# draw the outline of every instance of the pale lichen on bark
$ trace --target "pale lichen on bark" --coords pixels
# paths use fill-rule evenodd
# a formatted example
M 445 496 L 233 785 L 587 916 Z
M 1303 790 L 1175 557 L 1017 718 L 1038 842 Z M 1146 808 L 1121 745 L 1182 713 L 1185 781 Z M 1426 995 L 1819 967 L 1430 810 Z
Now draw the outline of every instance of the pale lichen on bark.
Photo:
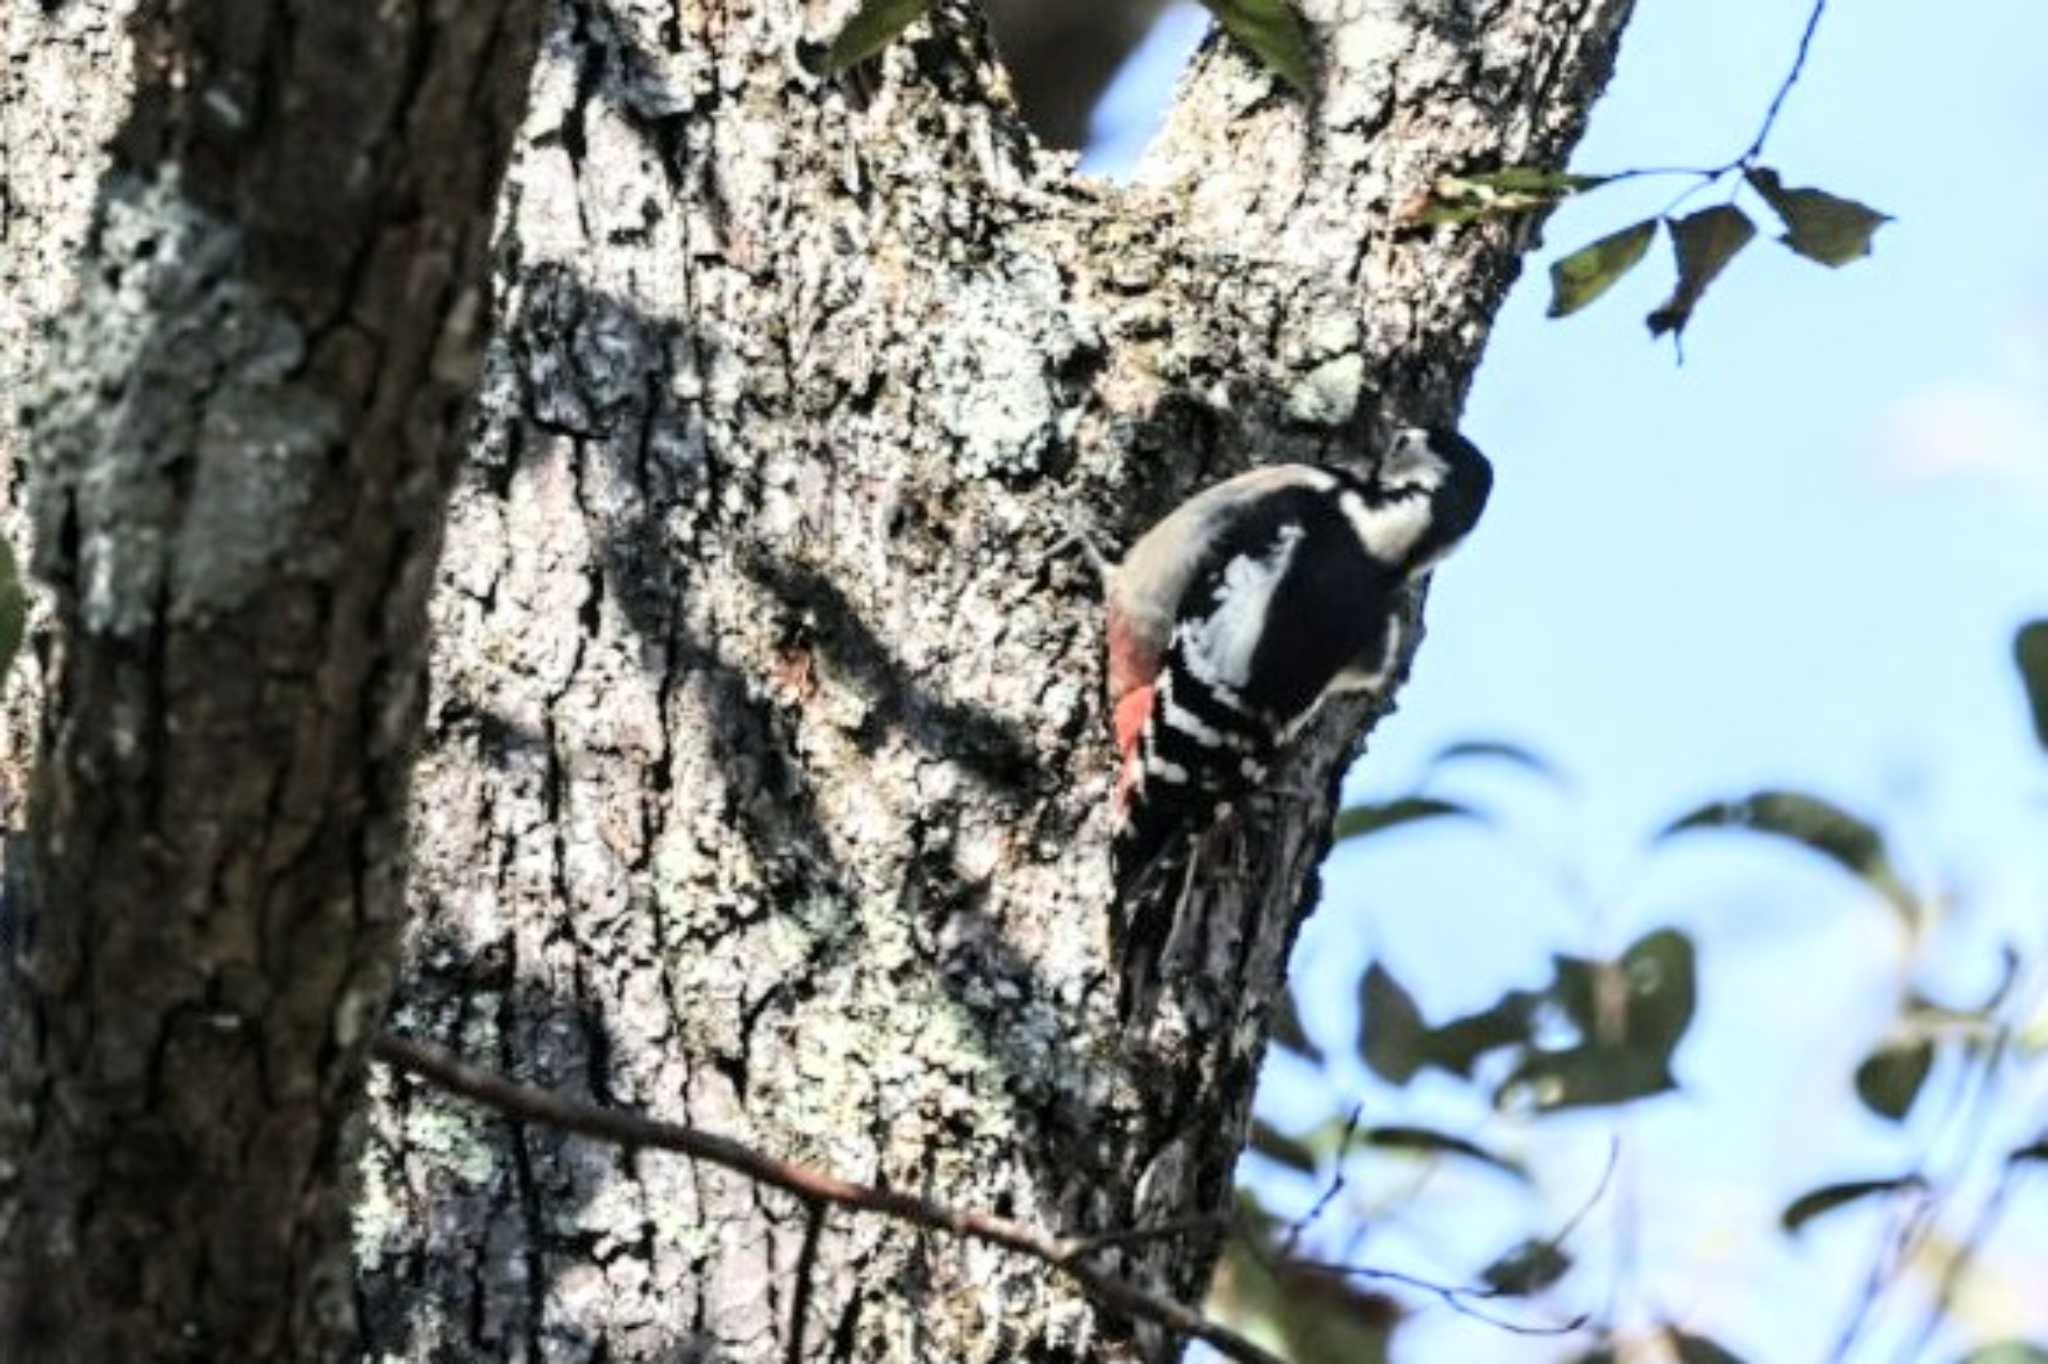
M 72 261 L 86 238 L 108 143 L 126 107 L 130 86 L 130 50 L 122 22 L 130 7 L 128 0 L 74 0 L 54 8 L 18 4 L 0 8 L 0 43 L 10 58 L 0 69 L 0 485 L 8 494 L 0 513 L 26 565 L 32 557 L 18 409 L 41 355 L 38 337 L 72 303 L 79 288 Z M 42 683 L 34 649 L 28 649 L 0 685 L 0 809 L 16 824 L 26 792 Z M 31 643 L 46 629 L 47 605 L 36 598 Z
M 938 341 L 926 381 L 934 390 L 933 404 L 947 430 L 958 442 L 957 468 L 963 476 L 1028 479 L 1045 473 L 1047 461 L 1072 438 L 1078 419 L 1078 391 L 1063 392 L 1062 372 L 1085 364 L 1102 346 L 1089 317 L 1070 306 L 1057 269 L 1050 260 L 1023 258 L 1001 277 L 965 281 L 937 322 Z
M 296 322 L 246 281 L 236 263 L 240 234 L 183 197 L 174 171 L 149 184 L 133 179 L 109 186 L 95 250 L 100 267 L 85 278 L 78 303 L 59 318 L 40 380 L 25 387 L 21 411 L 42 456 L 33 496 L 40 572 L 77 571 L 83 625 L 121 636 L 233 609 L 274 577 L 281 560 L 302 548 L 301 515 L 343 423 L 333 403 L 290 378 L 305 361 L 305 339 Z
M 865 1178 L 1084 1232 L 1216 1207 L 1224 1202 L 1264 1031 L 1328 808 L 1309 801 L 1269 816 L 1196 899 L 1209 935 L 1150 1018 L 1117 1019 L 1106 929 L 1109 748 L 1100 728 L 1096 587 L 1079 555 L 1045 556 L 1076 527 L 1125 537 L 1197 485 L 1259 459 L 1342 457 L 1389 421 L 1450 418 L 1514 263 L 1513 243 L 1494 227 L 1436 236 L 1396 228 L 1393 209 L 1449 164 L 1560 158 L 1601 78 L 1625 4 L 1514 0 L 1487 13 L 1334 0 L 1305 6 L 1331 59 L 1321 100 L 1295 103 L 1230 46 L 1206 48 L 1140 189 L 1086 182 L 1022 135 L 973 16 L 951 3 L 885 55 L 876 81 L 818 82 L 800 63 L 851 7 L 564 0 L 550 34 L 505 221 L 504 331 L 490 363 L 475 475 L 458 494 L 437 616 L 436 682 L 420 793 L 418 964 L 399 1021 L 526 1079 L 716 1129 Z M 382 1160 L 412 1212 L 366 1285 L 380 1347 L 404 1357 L 782 1358 L 802 1216 L 716 1172 L 654 1157 L 621 1164 L 504 1124 L 489 1175 L 456 1171 L 408 1138 L 392 1109 L 377 1118 Z M 808 1353 L 816 1359 L 1130 1360 L 1140 1346 L 1025 1264 L 835 1216 L 818 1261 Z M 1196 1238 L 1132 1252 L 1132 1270 L 1197 1299 L 1213 1247 Z M 1290 783 L 1326 791 L 1361 715 L 1333 715 Z M 422 1281 L 450 1304 L 440 1315 L 415 1310 Z M 437 1100 L 405 1085 L 404 1112 Z
M 1030 143 L 973 15 L 950 1 L 884 57 L 873 80 L 820 81 L 804 64 L 852 3 L 557 0 L 501 214 L 495 346 L 433 608 L 435 673 L 414 797 L 415 964 L 393 1022 L 515 1076 L 729 1133 L 855 1176 L 1084 1233 L 1215 1208 L 1225 1201 L 1264 1031 L 1358 708 L 1333 713 L 1286 780 L 1326 797 L 1275 808 L 1220 853 L 1193 908 L 1206 929 L 1151 1015 L 1117 1018 L 1108 962 L 1107 742 L 1101 728 L 1096 585 L 1078 555 L 1046 556 L 1076 528 L 1126 538 L 1198 485 L 1259 460 L 1355 455 L 1380 424 L 1451 417 L 1516 262 L 1515 239 L 1489 225 L 1431 235 L 1396 226 L 1394 210 L 1444 168 L 1561 159 L 1603 77 L 1626 0 L 1511 0 L 1491 6 L 1307 0 L 1325 76 L 1315 102 L 1292 100 L 1230 44 L 1206 47 L 1134 189 L 1100 185 Z M 378 1080 L 356 1228 L 367 1356 L 385 1360 L 783 1360 L 804 1218 L 734 1179 L 675 1159 L 619 1155 L 477 1115 L 392 1078 Z M 808 1355 L 822 1360 L 1134 1360 L 1146 1343 L 1009 1256 L 835 1216 L 818 1259 Z M 276 444 L 270 372 L 289 367 L 290 339 L 259 327 L 194 353 L 219 376 L 258 351 L 277 363 L 237 382 L 258 415 L 222 437 L 245 461 Z M 210 516 L 278 515 L 217 564 L 229 580 L 269 561 L 290 500 L 261 482 L 203 491 Z M 1195 1299 L 1214 1248 L 1197 1237 L 1130 1251 L 1133 1273 Z M 436 282 L 384 267 L 421 244 L 400 236 L 358 259 L 356 279 L 441 298 Z M 343 324 L 316 347 L 363 399 L 368 352 Z M 404 730 L 409 678 L 386 678 L 371 709 L 378 743 Z M 362 1020 L 337 1003 L 320 1025 L 352 1036 Z M 51 23 L 106 11 L 74 0 Z M 187 598 L 221 599 L 210 575 Z

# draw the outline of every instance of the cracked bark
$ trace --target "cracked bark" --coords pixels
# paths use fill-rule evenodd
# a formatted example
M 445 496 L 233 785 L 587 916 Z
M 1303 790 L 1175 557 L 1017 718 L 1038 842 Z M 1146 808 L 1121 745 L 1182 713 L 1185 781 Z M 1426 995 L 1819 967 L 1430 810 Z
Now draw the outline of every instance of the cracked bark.
M 1099 598 L 1085 564 L 1046 553 L 1077 524 L 1123 540 L 1199 485 L 1257 461 L 1347 455 L 1378 425 L 1454 415 L 1521 244 L 1498 225 L 1425 235 L 1395 229 L 1394 212 L 1445 168 L 1563 159 L 1605 77 L 1629 0 L 1306 0 L 1328 67 L 1313 108 L 1283 97 L 1230 46 L 1207 46 L 1136 189 L 1084 182 L 1022 132 L 982 29 L 952 0 L 886 55 L 875 82 L 817 82 L 798 58 L 846 16 L 846 0 L 554 0 L 501 210 L 494 303 L 501 322 L 433 602 L 433 679 L 414 791 L 411 962 L 393 1024 L 524 1081 L 714 1129 L 852 1176 L 1085 1234 L 1210 1210 L 1226 1199 L 1273 995 L 1326 838 L 1330 793 L 1365 713 L 1332 712 L 1283 781 L 1312 797 L 1275 803 L 1217 841 L 1172 986 L 1143 1017 L 1119 1019 L 1107 963 L 1109 750 L 1099 698 Z M 376 1071 L 355 1236 L 364 1357 L 381 1360 L 782 1360 L 807 1226 L 801 1209 L 716 1171 L 516 1128 Z M 835 1215 L 817 1240 L 804 1353 L 810 1360 L 1125 1361 L 1168 1353 L 1001 1252 Z M 1216 1247 L 1194 1240 L 1132 1247 L 1129 1271 L 1198 1299 Z
M 54 598 L 40 653 L 41 732 L 25 837 L 10 849 L 6 977 L 0 985 L 0 1356 L 22 1363 L 329 1359 L 354 1339 L 348 1212 L 362 1125 L 363 1042 L 384 1013 L 399 959 L 408 768 L 424 690 L 424 624 L 442 517 L 486 335 L 485 266 L 500 177 L 526 91 L 540 8 L 529 0 L 353 6 L 197 0 L 129 15 L 134 91 L 102 82 L 93 112 L 127 106 L 69 298 L 37 280 L 64 309 L 36 377 L 8 376 L 33 464 L 34 565 Z M 14 153 L 45 138 L 59 146 L 92 115 L 34 132 L 21 114 L 64 90 L 8 88 L 8 166 L 39 224 L 78 221 L 50 166 L 24 167 Z M 113 46 L 108 9 L 44 6 L 41 63 Z
M 720 1131 L 839 1172 L 1084 1233 L 1187 1215 L 1226 1200 L 1271 1001 L 1326 833 L 1330 792 L 1362 713 L 1332 715 L 1287 781 L 1308 791 L 1220 841 L 1175 984 L 1146 1017 L 1120 1020 L 1106 966 L 1108 746 L 1100 702 L 1098 595 L 1084 562 L 1045 555 L 1077 523 L 1125 538 L 1199 484 L 1258 460 L 1338 456 L 1379 423 L 1454 415 L 1520 244 L 1496 226 L 1431 236 L 1395 230 L 1392 213 L 1446 167 L 1562 159 L 1607 71 L 1626 0 L 1509 0 L 1488 7 L 1309 3 L 1331 64 L 1317 109 L 1284 99 L 1230 47 L 1206 48 L 1138 190 L 1084 182 L 1020 131 L 983 32 L 958 4 L 887 53 L 870 96 L 807 76 L 798 59 L 849 7 L 563 0 L 548 31 L 503 225 L 502 332 L 487 363 L 484 409 L 435 604 L 434 688 L 418 791 L 415 964 L 395 1024 L 532 1083 Z M 677 1158 L 623 1155 L 486 1117 L 382 1076 L 359 1247 L 371 1354 L 409 1360 L 781 1360 L 807 1224 L 798 1206 Z M 1128 1360 L 1164 1354 L 1027 1264 L 868 1219 L 834 1216 L 817 1244 L 804 1357 L 823 1360 Z M 1214 1245 L 1135 1246 L 1130 1272 L 1199 1300 Z

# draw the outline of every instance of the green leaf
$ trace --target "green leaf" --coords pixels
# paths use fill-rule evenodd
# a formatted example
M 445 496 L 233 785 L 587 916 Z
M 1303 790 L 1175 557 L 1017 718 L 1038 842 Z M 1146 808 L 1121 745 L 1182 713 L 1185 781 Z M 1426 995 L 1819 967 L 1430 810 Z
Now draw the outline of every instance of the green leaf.
M 20 577 L 11 546 L 0 536 L 0 683 L 4 683 L 5 676 L 17 653 L 24 637 L 27 616 L 28 598 Z
M 1666 1059 L 1644 1049 L 1613 1049 L 1588 1046 L 1553 1052 L 1535 1052 L 1526 1057 L 1495 1093 L 1496 1106 L 1509 1109 L 1526 1101 L 1535 1111 L 1545 1113 L 1577 1108 L 1616 1105 L 1659 1094 L 1677 1088 Z
M 1402 214 L 1407 222 L 1427 224 L 1461 223 L 1507 216 L 1548 207 L 1563 198 L 1606 183 L 1606 177 L 1576 175 L 1534 166 L 1516 166 L 1483 173 L 1439 176 L 1428 192 Z
M 1666 1326 L 1666 1333 L 1680 1364 L 1743 1364 L 1740 1358 L 1709 1338 L 1688 1333 Z
M 2048 619 L 2039 619 L 2024 625 L 2015 636 L 2014 647 L 2015 660 L 2025 689 L 2037 739 L 2043 749 L 2048 749 Z
M 1479 1057 L 1502 1047 L 1528 1044 L 1532 1034 L 1535 1009 L 1542 1003 L 1542 996 L 1532 992 L 1511 991 L 1490 1008 L 1479 1013 L 1460 1017 L 1428 1033 L 1423 1041 L 1423 1062 L 1468 1079 Z
M 1958 1364 L 2048 1364 L 2048 1347 L 2017 1340 L 2009 1340 L 1982 1347 L 1973 1351 L 1962 1359 Z
M 1609 177 L 1577 174 L 1537 166 L 1513 166 L 1463 177 L 1469 183 L 1504 192 L 1562 196 L 1598 187 L 1608 182 Z
M 1689 1026 L 1696 1004 L 1694 950 L 1688 936 L 1676 930 L 1662 929 L 1646 935 L 1625 952 L 1619 964 L 1628 986 L 1625 1029 L 1629 1045 L 1657 1050 L 1667 1057 L 1674 1051 Z
M 1333 840 L 1339 842 L 1422 820 L 1447 816 L 1481 818 L 1478 812 L 1456 803 L 1429 797 L 1409 796 L 1382 803 L 1352 806 L 1340 811 L 1335 820 Z
M 1278 1273 L 1281 1309 L 1275 1324 L 1285 1344 L 1285 1356 L 1295 1364 L 1386 1364 L 1389 1337 L 1401 1314 L 1399 1305 L 1387 1295 L 1357 1286 L 1341 1275 L 1309 1269 L 1283 1266 Z
M 824 69 L 827 74 L 836 74 L 878 53 L 914 22 L 925 15 L 930 8 L 931 0 L 865 0 L 860 8 L 833 41 L 825 58 Z
M 1786 1233 L 1795 1233 L 1806 1223 L 1814 1218 L 1870 1196 L 1924 1187 L 1924 1181 L 1918 1174 L 1894 1178 L 1847 1182 L 1823 1186 L 1802 1195 L 1789 1204 L 1781 1215 L 1781 1224 Z
M 1453 762 L 1476 760 L 1498 761 L 1519 767 L 1562 788 L 1571 786 L 1569 779 L 1552 764 L 1524 747 L 1504 741 L 1490 740 L 1476 740 L 1450 744 L 1439 750 L 1429 759 L 1427 767 L 1430 771 Z
M 1204 1306 L 1220 1320 L 1263 1343 L 1281 1345 L 1280 1354 L 1298 1364 L 1384 1364 L 1389 1335 L 1401 1320 L 1401 1306 L 1388 1296 L 1358 1286 L 1346 1276 L 1291 1262 L 1272 1252 L 1278 1222 L 1241 1189 L 1238 1206 L 1241 1231 L 1226 1243 Z
M 1422 1044 L 1426 1030 L 1420 1011 L 1409 992 L 1381 965 L 1374 961 L 1367 970 L 1359 986 L 1361 1012 L 1358 1051 L 1374 1074 L 1391 1083 L 1404 1086 L 1424 1063 Z
M 1887 1044 L 1878 1048 L 1858 1066 L 1854 1078 L 1856 1092 L 1866 1107 L 1879 1115 L 1895 1121 L 1902 1120 L 1913 1104 L 1931 1069 L 1935 1050 L 1932 1041 L 1921 1039 Z
M 1202 0 L 1226 32 L 1249 49 L 1300 93 L 1310 94 L 1313 84 L 1313 61 L 1306 30 L 1289 0 Z
M 1550 994 L 1586 1039 L 1570 1049 L 1529 1052 L 1494 1095 L 1497 1105 L 1526 1100 L 1538 1111 L 1615 1104 L 1664 1092 L 1675 1087 L 1669 1064 L 1692 1019 L 1696 1002 L 1694 951 L 1689 937 L 1675 930 L 1658 929 L 1636 942 L 1613 964 L 1566 957 L 1556 957 L 1557 977 Z
M 1385 1364 L 1392 1324 L 1399 1316 L 1398 1306 L 1384 1295 L 1349 1287 L 1333 1276 L 1323 1275 L 1319 1283 L 1289 1285 L 1288 1310 L 1277 1325 L 1286 1343 L 1287 1357 L 1296 1364 Z
M 1526 1169 L 1516 1162 L 1489 1151 L 1467 1139 L 1421 1127 L 1397 1125 L 1388 1125 L 1364 1129 L 1358 1135 L 1358 1141 L 1365 1145 L 1382 1149 L 1454 1155 L 1480 1162 L 1526 1182 L 1529 1177 Z
M 1711 282 L 1727 264 L 1755 235 L 1756 228 L 1746 214 L 1731 204 L 1709 208 L 1669 224 L 1677 263 L 1678 280 L 1671 298 L 1646 317 L 1653 338 L 1668 331 L 1681 334 L 1697 304 Z
M 1873 233 L 1892 217 L 1853 200 L 1842 198 L 1814 188 L 1784 188 L 1776 171 L 1757 166 L 1745 172 L 1748 182 L 1770 205 L 1789 229 L 1780 240 L 1800 255 L 1835 268 L 1870 254 Z
M 1655 233 L 1659 219 L 1646 220 L 1605 237 L 1553 263 L 1550 270 L 1553 292 L 1549 313 L 1552 318 L 1570 315 L 1595 300 L 1642 259 Z
M 1897 910 L 1910 926 L 1917 921 L 1918 904 L 1890 863 L 1882 835 L 1871 824 L 1818 797 L 1787 791 L 1761 791 L 1739 801 L 1710 804 L 1687 814 L 1658 833 L 1659 840 L 1694 829 L 1717 828 L 1751 830 L 1789 839 L 1822 855 L 1864 881 Z
M 1631 945 L 1617 963 L 1608 964 L 1561 956 L 1556 958 L 1557 980 L 1553 996 L 1582 1033 L 1598 1045 L 1640 1048 L 1669 1057 L 1688 1027 L 1695 1006 L 1694 953 L 1689 937 L 1674 929 L 1658 929 Z
M 1553 1241 L 1530 1238 L 1513 1247 L 1481 1271 L 1480 1278 L 1492 1293 L 1499 1296 L 1520 1297 L 1543 1291 L 1559 1282 L 1572 1267 L 1572 1259 Z
M 2018 1163 L 2034 1161 L 2048 1162 L 2048 1136 L 2044 1136 L 2034 1142 L 2019 1148 L 2010 1153 L 2007 1159 L 2009 1163 Z
M 1255 1120 L 1248 1141 L 1248 1149 L 1283 1166 L 1301 1173 L 1312 1175 L 1318 1171 L 1319 1163 L 1316 1153 L 1309 1143 L 1287 1135 L 1266 1123 Z
M 1306 1034 L 1301 1021 L 1297 1002 L 1291 990 L 1284 990 L 1274 1003 L 1268 1036 L 1270 1041 L 1300 1056 L 1310 1063 L 1320 1064 L 1324 1056 Z
M 1456 1019 L 1438 1029 L 1428 1028 L 1412 996 L 1378 962 L 1371 965 L 1359 985 L 1360 1025 L 1357 1051 L 1377 1076 L 1393 1084 L 1404 1085 L 1422 1068 L 1430 1065 L 1468 1079 L 1478 1056 L 1501 1047 L 1529 1043 L 1535 1010 L 1544 997 L 1530 992 L 1512 991 L 1485 1011 Z

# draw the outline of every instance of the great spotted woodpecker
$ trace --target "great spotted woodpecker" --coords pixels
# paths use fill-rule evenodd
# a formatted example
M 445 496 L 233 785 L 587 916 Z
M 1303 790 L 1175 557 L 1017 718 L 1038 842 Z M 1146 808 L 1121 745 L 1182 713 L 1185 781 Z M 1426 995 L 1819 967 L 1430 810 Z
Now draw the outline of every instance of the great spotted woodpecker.
M 1298 733 L 1332 693 L 1383 689 L 1399 658 L 1407 589 L 1473 529 L 1491 490 L 1491 465 L 1473 445 L 1453 431 L 1406 429 L 1373 469 L 1290 464 L 1260 468 L 1210 487 L 1181 504 L 1134 545 L 1108 578 L 1108 690 L 1122 763 L 1117 784 L 1113 862 L 1121 899 L 1149 893 L 1165 866 L 1237 798 L 1264 784 L 1280 748 Z M 1128 942 L 1141 925 L 1125 924 L 1121 956 L 1162 949 L 1170 923 L 1155 928 L 1149 945 Z

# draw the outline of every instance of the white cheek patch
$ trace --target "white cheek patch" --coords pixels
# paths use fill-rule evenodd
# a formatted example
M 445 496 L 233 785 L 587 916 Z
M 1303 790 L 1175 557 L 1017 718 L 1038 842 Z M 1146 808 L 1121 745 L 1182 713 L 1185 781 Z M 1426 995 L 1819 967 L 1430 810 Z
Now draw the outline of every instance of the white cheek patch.
M 1425 429 L 1409 427 L 1398 434 L 1378 471 L 1378 480 L 1391 493 L 1399 494 L 1413 489 L 1426 492 L 1443 485 L 1450 473 L 1450 461 L 1435 449 L 1433 440 Z
M 1347 491 L 1339 496 L 1340 508 L 1361 542 L 1374 559 L 1390 567 L 1399 567 L 1405 563 L 1414 547 L 1429 530 L 1433 519 L 1433 504 L 1427 492 L 1417 489 L 1377 506 L 1371 506 L 1355 491 Z

